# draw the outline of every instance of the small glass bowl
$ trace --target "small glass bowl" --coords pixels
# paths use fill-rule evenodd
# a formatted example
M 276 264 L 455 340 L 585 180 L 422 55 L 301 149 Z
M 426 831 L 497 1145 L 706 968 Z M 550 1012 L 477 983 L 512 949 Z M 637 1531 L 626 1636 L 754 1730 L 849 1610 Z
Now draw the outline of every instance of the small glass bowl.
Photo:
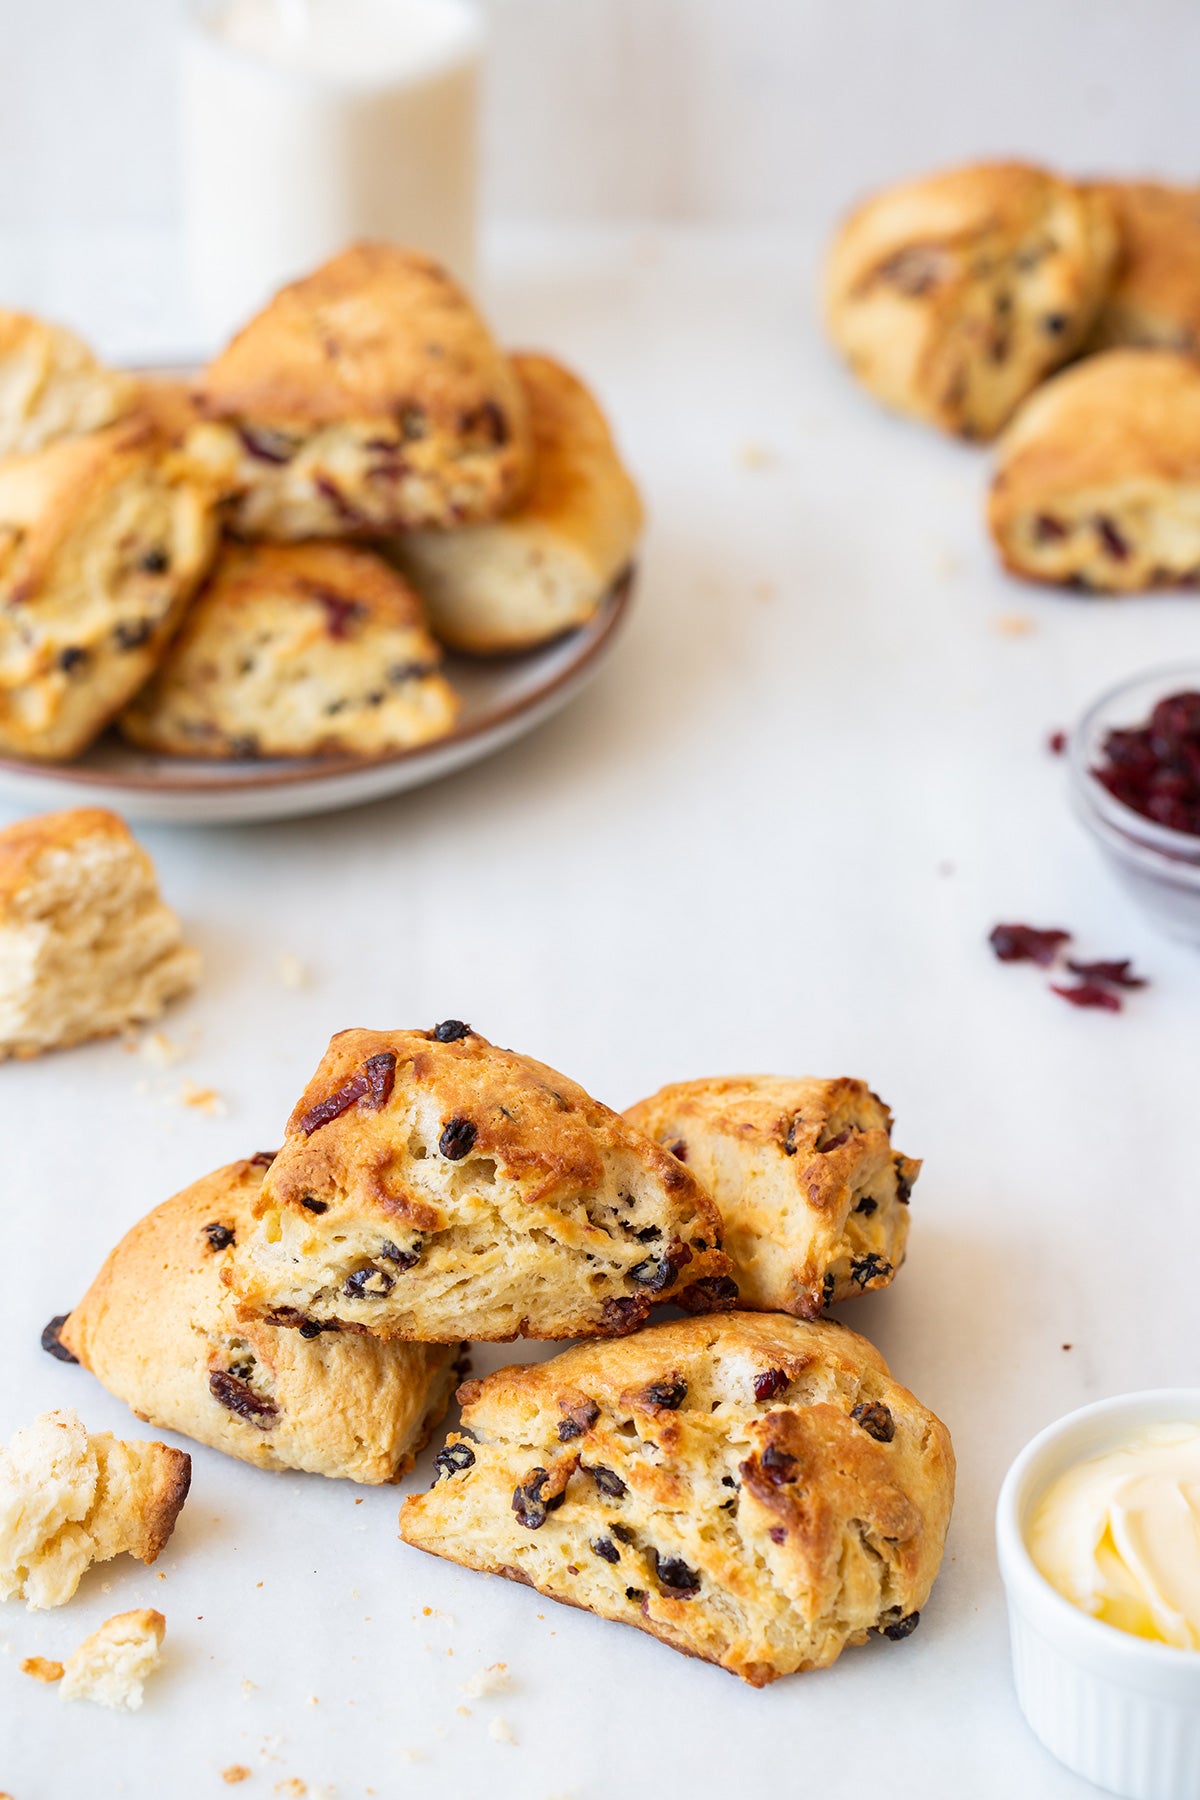
M 1072 796 L 1076 811 L 1097 842 L 1107 862 L 1156 927 L 1173 938 L 1200 946 L 1200 837 L 1161 826 L 1114 798 L 1092 773 L 1110 729 L 1143 727 L 1156 702 L 1175 692 L 1200 689 L 1200 664 L 1190 663 L 1151 670 L 1108 690 L 1085 714 L 1072 734 L 1068 751 Z

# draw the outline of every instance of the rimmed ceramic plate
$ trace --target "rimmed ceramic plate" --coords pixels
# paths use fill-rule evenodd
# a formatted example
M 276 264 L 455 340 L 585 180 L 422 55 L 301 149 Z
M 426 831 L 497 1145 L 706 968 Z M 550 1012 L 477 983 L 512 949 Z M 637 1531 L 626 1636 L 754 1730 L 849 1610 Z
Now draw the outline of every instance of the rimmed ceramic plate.
M 138 750 L 109 732 L 81 758 L 69 764 L 42 764 L 0 756 L 0 797 L 34 808 L 105 805 L 134 820 L 183 825 L 279 820 L 355 806 L 431 782 L 493 753 L 539 725 L 572 700 L 596 674 L 613 645 L 630 609 L 633 578 L 631 570 L 620 578 L 589 623 L 531 653 L 489 660 L 447 656 L 444 672 L 463 700 L 456 730 L 434 743 L 376 759 L 326 758 L 224 762 L 169 757 Z

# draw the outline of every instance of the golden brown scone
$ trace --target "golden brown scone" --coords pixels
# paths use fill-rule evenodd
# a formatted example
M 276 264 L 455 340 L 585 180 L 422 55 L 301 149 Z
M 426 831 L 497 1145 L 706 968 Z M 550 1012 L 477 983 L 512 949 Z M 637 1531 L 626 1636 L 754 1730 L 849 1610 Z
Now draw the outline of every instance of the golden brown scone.
M 284 288 L 207 369 L 196 389 L 199 405 L 215 427 L 194 433 L 189 448 L 239 492 L 230 517 L 240 536 L 281 539 L 395 532 L 427 525 L 451 526 L 497 516 L 516 500 L 527 478 L 529 455 L 525 399 L 509 363 L 466 296 L 439 265 L 419 252 L 381 243 L 357 243 L 307 277 Z
M 1171 350 L 1125 349 L 1093 356 L 1056 377 L 1026 403 L 1001 441 L 988 506 L 988 523 L 1004 564 L 1017 575 L 1091 590 L 1124 593 L 1200 581 L 1200 364 Z
M 652 1633 L 679 1650 L 718 1664 L 758 1687 L 794 1671 L 826 1666 L 873 1631 L 901 1640 L 915 1628 L 939 1567 L 953 1499 L 954 1457 L 946 1428 L 892 1378 L 872 1345 L 834 1322 L 803 1323 L 776 1315 L 735 1313 L 650 1327 L 619 1343 L 579 1346 L 541 1364 L 506 1368 L 460 1389 L 463 1423 L 438 1456 L 439 1478 L 430 1493 L 405 1500 L 399 1523 L 404 1541 L 460 1563 L 529 1583 L 542 1593 Z
M 84 808 L 30 818 L 0 831 L 0 1058 L 25 1057 L 116 1033 L 159 1017 L 167 1003 L 194 987 L 200 970 L 199 953 L 184 944 L 178 919 L 161 898 L 153 864 L 120 817 L 103 809 Z
M 60 439 L 75 437 L 103 428 L 129 413 L 136 403 L 137 382 L 129 375 L 104 368 L 83 341 L 66 329 L 22 313 L 0 309 L 0 458 L 33 453 Z
M 82 1642 L 63 1664 L 59 1692 L 61 1699 L 86 1699 L 116 1710 L 137 1710 L 142 1704 L 145 1681 L 158 1664 L 167 1621 L 159 1611 L 143 1608 L 112 1616 Z
M 1089 342 L 1088 349 L 1128 346 L 1168 348 L 1195 353 L 1200 346 L 1200 188 L 1149 182 L 1114 181 L 1094 184 L 1113 208 L 1121 247 L 1116 279 L 1099 312 Z
M 53 760 L 69 759 L 84 750 L 145 680 L 161 654 L 216 549 L 214 496 L 202 482 L 194 480 L 145 419 L 135 419 L 0 465 L 0 752 Z
M 826 272 L 825 307 L 828 331 L 860 380 L 885 404 L 962 436 L 988 439 L 1000 429 L 1024 396 L 1082 345 L 1110 283 L 1117 243 L 1111 209 L 1103 193 L 1065 183 L 1044 170 L 1018 163 L 994 163 L 955 169 L 888 188 L 860 205 L 846 220 L 835 239 Z
M 478 654 L 518 651 L 554 637 L 589 619 L 632 558 L 644 518 L 637 488 L 622 462 L 604 415 L 586 386 L 559 363 L 539 354 L 517 354 L 512 361 L 528 401 L 533 443 L 533 474 L 527 494 L 502 520 L 450 530 L 413 531 L 393 541 L 393 553 L 424 597 L 435 634 L 453 647 Z
M 733 1263 L 741 1305 L 815 1318 L 824 1306 L 888 1284 L 903 1260 L 908 1231 L 908 1198 L 921 1164 L 891 1150 L 891 1112 L 861 1080 L 735 1076 L 674 1083 L 625 1111 L 626 1120 L 685 1162 L 715 1200 L 725 1226 L 724 1245 Z
M 199 757 L 290 757 L 336 753 L 370 756 L 427 743 L 452 731 L 458 709 L 458 698 L 440 672 L 441 650 L 427 631 L 419 598 L 395 570 L 368 550 L 337 543 L 314 541 L 288 545 L 226 543 L 206 584 L 152 678 L 121 715 L 120 730 L 134 744 L 156 751 Z
M 74 1411 L 61 1410 L 44 1413 L 0 1450 L 0 1600 L 24 1598 L 30 1610 L 60 1606 L 73 1596 L 87 1567 L 126 1553 L 147 1564 L 153 1563 L 170 1536 L 189 1489 L 192 1459 L 186 1454 L 158 1442 L 122 1441 L 107 1433 L 90 1435 Z
M 51 1321 L 45 1342 L 66 1349 L 140 1417 L 266 1469 L 295 1469 L 372 1484 L 396 1481 L 407 1471 L 446 1411 L 455 1383 L 461 1345 L 385 1344 L 357 1333 L 331 1330 L 312 1335 L 239 1319 L 222 1274 L 235 1243 L 247 1236 L 269 1156 L 265 1154 L 220 1168 L 150 1212 L 114 1248 L 85 1296 L 65 1321 Z
M 344 1031 L 336 1035 L 290 1119 L 286 1140 L 262 1187 L 255 1230 L 235 1251 L 228 1277 L 248 1312 L 290 1323 L 337 1321 L 385 1337 L 438 1341 L 614 1335 L 636 1329 L 656 1304 L 673 1302 L 695 1310 L 733 1303 L 728 1260 L 719 1247 L 720 1222 L 712 1202 L 689 1171 L 571 1081 L 527 1057 L 495 1047 L 460 1021 L 449 1020 L 429 1031 Z

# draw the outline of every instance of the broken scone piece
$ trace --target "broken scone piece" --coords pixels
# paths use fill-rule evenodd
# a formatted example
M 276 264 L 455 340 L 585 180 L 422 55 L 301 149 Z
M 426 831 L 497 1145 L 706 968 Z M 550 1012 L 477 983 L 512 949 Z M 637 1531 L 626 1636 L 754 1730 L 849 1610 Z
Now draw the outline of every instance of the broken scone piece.
M 369 755 L 409 748 L 445 735 L 454 725 L 459 701 L 440 672 L 441 651 L 426 628 L 420 600 L 400 575 L 372 552 L 338 543 L 314 541 L 300 544 L 225 545 L 210 577 L 153 677 L 120 717 L 122 734 L 149 750 L 199 757 L 283 757 L 330 754 Z
M 153 864 L 120 818 L 104 809 L 78 809 L 26 819 L 0 832 L 0 1058 L 25 1057 L 112 1034 L 159 1017 L 168 1002 L 194 988 L 200 966 L 198 953 L 183 943 L 178 919 L 160 896 Z
M 1001 440 L 988 506 L 988 525 L 1005 566 L 1018 575 L 1099 592 L 1127 593 L 1200 581 L 1200 366 L 1190 357 L 1168 350 L 1124 349 L 1090 357 L 1055 378 L 1028 401 Z
M 59 1693 L 63 1699 L 85 1699 L 116 1710 L 137 1710 L 142 1704 L 145 1681 L 159 1664 L 166 1623 L 164 1616 L 154 1609 L 140 1609 L 112 1616 L 76 1648 L 64 1663 Z
M 400 1480 L 445 1414 L 457 1379 L 461 1346 L 380 1342 L 357 1332 L 303 1332 L 238 1319 L 232 1295 L 221 1277 L 234 1247 L 251 1229 L 254 1205 L 271 1158 L 265 1153 L 221 1168 L 153 1210 L 120 1241 L 70 1317 L 47 1328 L 46 1348 L 66 1350 L 144 1419 L 265 1469 L 294 1469 L 375 1484 Z
M 909 1225 L 908 1198 L 921 1164 L 892 1150 L 890 1110 L 861 1080 L 735 1076 L 674 1083 L 627 1110 L 625 1118 L 688 1165 L 714 1199 L 725 1225 L 725 1247 L 731 1259 L 742 1305 L 814 1319 L 825 1306 L 889 1284 L 903 1260 Z
M 282 539 L 389 533 L 419 526 L 449 526 L 496 517 L 516 500 L 528 476 L 528 426 L 524 396 L 512 368 L 469 300 L 442 267 L 422 253 L 383 243 L 358 243 L 280 292 L 207 368 L 195 393 L 209 424 L 192 434 L 188 451 L 238 496 L 231 507 L 232 528 L 243 537 Z
M 89 1434 L 77 1415 L 68 1409 L 44 1413 L 0 1451 L 0 1600 L 23 1599 L 31 1610 L 60 1606 L 73 1596 L 87 1567 L 127 1553 L 150 1565 L 169 1539 L 189 1488 L 191 1463 L 189 1455 L 158 1442 L 118 1440 L 108 1433 Z
M 1111 207 L 1103 193 L 1060 180 L 1045 170 L 1019 163 L 990 163 L 958 168 L 890 187 L 862 203 L 844 222 L 835 240 L 826 272 L 825 305 L 828 332 L 862 383 L 887 405 L 967 438 L 990 438 L 1000 429 L 1025 395 L 1083 344 L 1107 290 L 1118 247 Z
M 614 1335 L 634 1330 L 657 1304 L 670 1302 L 698 1310 L 731 1303 L 734 1295 L 713 1202 L 685 1168 L 573 1082 L 527 1057 L 492 1045 L 461 1021 L 448 1020 L 429 1031 L 343 1031 L 337 1035 L 289 1121 L 286 1140 L 266 1177 L 256 1209 L 257 1225 L 233 1253 L 228 1278 L 247 1313 L 308 1329 L 335 1323 L 380 1335 L 434 1342 Z
M 605 417 L 587 387 L 560 364 L 542 355 L 518 354 L 511 359 L 528 401 L 533 443 L 533 473 L 526 495 L 499 521 L 456 529 L 413 531 L 393 541 L 392 552 L 425 600 L 435 634 L 452 647 L 480 655 L 525 649 L 588 621 L 631 560 L 644 519 L 639 494 L 619 455 Z
M 774 1315 L 737 1313 L 651 1327 L 621 1342 L 576 1347 L 542 1364 L 506 1368 L 460 1389 L 463 1423 L 438 1456 L 439 1479 L 429 1493 L 405 1501 L 399 1523 L 404 1541 L 459 1563 L 529 1583 L 543 1593 L 652 1633 L 677 1649 L 718 1664 L 758 1687 L 793 1671 L 823 1667 L 874 1631 L 898 1641 L 914 1630 L 939 1567 L 953 1499 L 954 1459 L 946 1428 L 897 1383 L 872 1345 L 834 1322 L 804 1323 Z
M 1200 346 L 1200 188 L 1149 182 L 1114 181 L 1095 184 L 1114 210 L 1121 245 L 1116 278 L 1095 321 L 1088 347 L 1092 350 L 1121 346 L 1159 347 L 1194 353 Z
M 0 310 L 0 458 L 32 453 L 57 440 L 87 434 L 111 424 L 128 413 L 136 403 L 138 384 L 132 376 L 105 368 L 81 339 L 65 328 L 19 312 Z

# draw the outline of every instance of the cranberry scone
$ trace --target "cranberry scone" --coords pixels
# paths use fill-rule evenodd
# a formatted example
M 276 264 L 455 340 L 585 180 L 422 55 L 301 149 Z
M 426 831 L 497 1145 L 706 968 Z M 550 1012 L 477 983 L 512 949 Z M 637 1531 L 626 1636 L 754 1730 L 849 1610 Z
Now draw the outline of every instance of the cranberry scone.
M 372 755 L 413 747 L 448 734 L 458 714 L 458 698 L 440 672 L 442 652 L 427 630 L 419 597 L 396 571 L 372 552 L 340 543 L 315 540 L 296 544 L 228 544 L 154 675 L 119 718 L 123 736 L 149 750 L 199 757 L 286 757 L 335 754 Z
M 198 953 L 184 943 L 178 918 L 162 899 L 152 861 L 117 815 L 102 809 L 84 808 L 30 818 L 0 831 L 0 1058 L 26 1057 L 117 1033 L 158 1018 L 168 1003 L 194 987 L 201 967 Z
M 1120 244 L 1117 275 L 1094 324 L 1088 349 L 1128 346 L 1168 348 L 1195 353 L 1200 346 L 1200 188 L 1145 182 L 1113 182 L 1096 184 L 1114 210 Z
M 110 425 L 134 409 L 139 385 L 130 375 L 105 368 L 81 339 L 64 328 L 20 312 L 0 310 L 0 458 L 32 453 L 57 440 L 86 434 Z
M 1188 356 L 1168 350 L 1124 349 L 1097 354 L 1058 376 L 1025 404 L 1000 442 L 988 506 L 988 524 L 1004 565 L 1020 576 L 1099 592 L 1128 593 L 1166 585 L 1193 584 L 1200 579 L 1200 366 Z
M 506 1368 L 461 1388 L 462 1425 L 439 1454 L 435 1487 L 403 1503 L 399 1531 L 406 1542 L 467 1566 L 526 1582 L 547 1595 L 652 1633 L 675 1648 L 719 1665 L 757 1687 L 793 1672 L 825 1666 L 873 1632 L 898 1641 L 914 1630 L 939 1568 L 953 1500 L 954 1457 L 946 1428 L 896 1382 L 871 1344 L 832 1321 L 809 1323 L 763 1314 L 734 1314 L 653 1326 L 621 1342 L 575 1347 L 542 1364 Z
M 461 1021 L 448 1020 L 428 1031 L 344 1031 L 336 1035 L 289 1121 L 286 1139 L 263 1184 L 254 1231 L 238 1243 L 228 1277 L 246 1313 L 309 1330 L 334 1324 L 379 1335 L 433 1342 L 616 1335 L 636 1329 L 655 1305 L 670 1302 L 699 1309 L 732 1304 L 734 1294 L 713 1202 L 687 1169 L 573 1082 L 526 1056 L 494 1046 Z
M 234 1246 L 251 1230 L 253 1211 L 271 1157 L 264 1154 L 220 1168 L 150 1212 L 114 1248 L 83 1299 L 66 1318 L 51 1321 L 43 1341 L 52 1353 L 76 1359 L 142 1418 L 265 1469 L 294 1469 L 371 1484 L 394 1482 L 405 1474 L 446 1412 L 460 1368 L 461 1345 L 380 1342 L 359 1333 L 284 1329 L 259 1321 L 240 1321 L 223 1275 Z
M 408 533 L 394 541 L 394 555 L 424 597 L 436 636 L 456 648 L 480 655 L 525 649 L 588 621 L 631 560 L 644 521 L 638 490 L 622 462 L 604 414 L 585 385 L 560 364 L 543 355 L 517 354 L 511 359 L 528 403 L 533 445 L 533 472 L 527 493 L 503 519 L 450 531 L 427 530 Z
M 49 760 L 67 760 L 85 749 L 149 676 L 214 554 L 217 535 L 213 492 L 164 441 L 148 420 L 136 418 L 84 437 L 57 442 L 36 454 L 0 463 L 0 751 Z
M 844 222 L 834 242 L 826 271 L 825 306 L 828 331 L 861 382 L 887 405 L 966 438 L 991 438 L 1027 393 L 1082 346 L 1111 282 L 1118 240 L 1110 204 L 1101 191 L 1068 183 L 1039 168 L 1015 162 L 967 166 L 891 187 L 862 203 Z
M 735 1076 L 674 1083 L 625 1111 L 626 1119 L 688 1166 L 715 1200 L 725 1227 L 724 1244 L 732 1262 L 741 1305 L 814 1318 L 828 1305 L 889 1284 L 903 1260 L 908 1232 L 908 1200 L 921 1165 L 891 1148 L 891 1112 L 861 1080 Z
M 74 1411 L 61 1410 L 45 1413 L 0 1449 L 0 1600 L 23 1598 L 30 1610 L 55 1607 L 72 1598 L 87 1567 L 126 1553 L 147 1564 L 153 1563 L 170 1537 L 190 1487 L 191 1461 L 187 1454 L 158 1442 L 122 1441 L 107 1433 L 89 1434 Z
M 436 262 L 415 251 L 381 243 L 358 243 L 276 295 L 204 372 L 195 395 L 210 425 L 192 434 L 189 450 L 237 493 L 230 512 L 233 528 L 244 537 L 282 539 L 396 532 L 419 526 L 449 526 L 497 516 L 517 499 L 529 472 L 528 424 L 524 396 L 510 364 L 465 294 Z

